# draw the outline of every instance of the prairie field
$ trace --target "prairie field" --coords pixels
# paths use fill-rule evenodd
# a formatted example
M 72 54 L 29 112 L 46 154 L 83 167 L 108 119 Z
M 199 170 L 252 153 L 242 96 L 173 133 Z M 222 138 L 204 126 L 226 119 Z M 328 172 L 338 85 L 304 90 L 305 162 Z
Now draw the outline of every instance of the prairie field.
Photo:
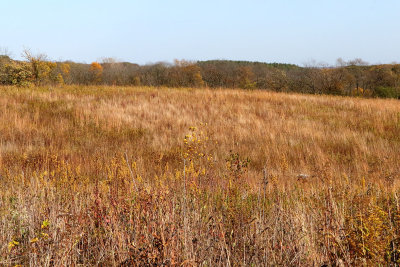
M 11 266 L 329 266 L 396 265 L 400 260 L 400 100 L 368 99 L 333 96 L 290 94 L 256 90 L 91 86 L 37 87 L 23 88 L 0 86 L 0 266 Z

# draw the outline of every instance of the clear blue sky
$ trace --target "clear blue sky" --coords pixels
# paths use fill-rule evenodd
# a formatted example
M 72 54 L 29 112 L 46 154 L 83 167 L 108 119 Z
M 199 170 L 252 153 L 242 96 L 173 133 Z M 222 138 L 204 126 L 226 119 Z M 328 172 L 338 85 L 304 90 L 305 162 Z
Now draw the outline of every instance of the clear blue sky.
M 72 60 L 82 62 L 91 62 L 104 57 L 114 57 L 118 59 L 142 64 L 160 61 L 171 61 L 175 59 L 201 60 L 214 59 L 226 59 L 303 64 L 314 60 L 334 64 L 338 57 L 345 59 L 361 58 L 371 63 L 389 63 L 395 61 L 400 62 L 400 0 L 249 0 L 205 0 L 201 1 L 183 0 L 144 0 L 140 1 L 116 0 L 5 0 L 0 2 L 0 47 L 8 48 L 14 58 L 19 58 L 23 49 L 30 48 L 33 53 L 44 53 L 54 60 Z

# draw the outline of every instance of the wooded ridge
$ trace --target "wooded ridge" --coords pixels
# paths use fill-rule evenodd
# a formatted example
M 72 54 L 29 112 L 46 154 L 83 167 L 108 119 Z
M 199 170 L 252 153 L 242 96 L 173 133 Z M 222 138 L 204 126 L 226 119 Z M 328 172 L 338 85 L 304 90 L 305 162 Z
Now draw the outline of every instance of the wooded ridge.
M 369 65 L 360 59 L 356 59 L 347 62 L 339 58 L 335 67 L 317 64 L 301 67 L 293 64 L 269 63 L 242 61 L 216 60 L 194 62 L 182 60 L 176 60 L 172 63 L 161 62 L 147 65 L 142 65 L 126 62 L 118 62 L 111 58 L 106 58 L 101 61 L 88 64 L 69 61 L 59 62 L 48 60 L 45 55 L 33 55 L 28 51 L 24 51 L 24 61 L 13 60 L 7 55 L 0 56 L 0 84 L 23 86 L 52 84 L 53 85 L 72 84 L 87 85 L 94 84 L 128 86 L 138 86 L 195 87 L 224 88 L 265 89 L 280 92 L 295 92 L 313 94 L 325 94 L 369 97 L 400 98 L 400 64 Z

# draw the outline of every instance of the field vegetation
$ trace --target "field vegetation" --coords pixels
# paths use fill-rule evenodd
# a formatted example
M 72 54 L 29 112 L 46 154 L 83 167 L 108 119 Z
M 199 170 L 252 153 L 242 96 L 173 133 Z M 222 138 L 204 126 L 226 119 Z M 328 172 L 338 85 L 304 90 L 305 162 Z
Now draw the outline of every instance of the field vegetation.
M 333 96 L 304 95 L 253 90 L 94 86 L 43 86 L 22 87 L 0 86 L 0 265 L 11 266 L 136 266 L 303 266 L 394 265 L 400 261 L 400 104 L 398 100 L 368 99 Z M 99 73 L 100 66 L 93 64 L 93 73 Z

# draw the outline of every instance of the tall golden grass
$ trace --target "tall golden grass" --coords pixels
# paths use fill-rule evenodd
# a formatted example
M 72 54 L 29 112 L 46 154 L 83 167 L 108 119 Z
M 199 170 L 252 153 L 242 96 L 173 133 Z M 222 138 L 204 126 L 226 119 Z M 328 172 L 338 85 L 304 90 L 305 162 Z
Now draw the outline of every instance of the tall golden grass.
M 400 259 L 400 208 L 399 204 L 400 148 L 400 102 L 396 100 L 365 99 L 235 90 L 179 89 L 136 87 L 69 86 L 58 88 L 41 87 L 29 88 L 0 87 L 0 265 L 65 266 L 73 265 L 150 266 L 154 265 L 211 266 L 270 266 L 279 265 L 292 266 L 396 264 Z

